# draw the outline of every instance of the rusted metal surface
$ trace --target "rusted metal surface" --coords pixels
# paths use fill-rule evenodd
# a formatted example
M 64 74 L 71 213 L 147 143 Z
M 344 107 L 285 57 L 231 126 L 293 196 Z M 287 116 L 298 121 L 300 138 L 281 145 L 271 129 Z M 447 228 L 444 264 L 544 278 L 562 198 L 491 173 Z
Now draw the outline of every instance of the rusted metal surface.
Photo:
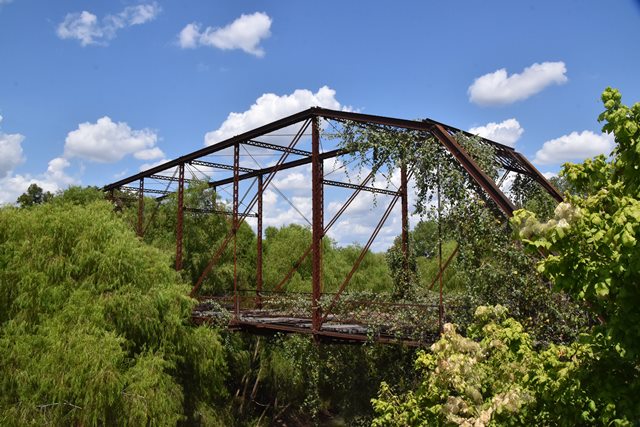
M 507 217 L 511 217 L 516 207 L 513 203 L 500 189 L 496 184 L 477 164 L 461 145 L 451 136 L 447 130 L 440 125 L 436 124 L 431 130 L 432 134 L 442 143 L 480 187 L 484 190 L 503 212 Z
M 323 184 L 331 186 L 352 189 L 357 189 L 373 193 L 388 195 L 394 195 L 398 194 L 398 191 L 394 191 L 386 189 L 359 185 L 345 182 L 341 182 L 329 180 L 323 180 Z
M 526 159 L 522 154 L 516 152 L 515 154 L 522 163 L 530 170 L 531 174 L 534 178 L 554 199 L 559 202 L 563 202 L 563 197 L 559 191 L 541 174 L 537 168 Z
M 457 254 L 459 250 L 459 246 L 457 244 L 454 249 L 447 259 L 443 266 L 442 264 L 440 267 L 437 275 L 433 280 L 428 288 L 429 290 L 433 289 L 434 286 L 436 282 L 440 282 L 442 279 L 444 273 L 453 259 Z
M 238 265 L 237 254 L 237 236 L 239 228 L 239 219 L 238 215 L 239 203 L 239 183 L 238 179 L 239 173 L 239 153 L 240 147 L 238 142 L 234 146 L 233 162 L 234 166 L 233 173 L 234 178 L 233 185 L 233 222 L 232 226 L 233 238 L 233 273 L 234 305 L 236 319 L 239 314 L 238 286 L 237 263 Z
M 257 193 L 258 191 L 257 210 L 258 210 L 257 217 L 257 231 L 256 229 L 257 238 L 256 251 L 257 249 L 256 260 L 256 304 L 259 309 L 262 305 L 262 295 L 261 295 L 263 284 L 263 249 L 262 245 L 263 233 L 263 179 L 260 174 L 258 177 L 258 186 Z
M 326 235 L 329 230 L 337 221 L 367 184 L 374 176 L 374 172 L 372 170 L 360 185 L 355 187 L 355 190 L 344 204 L 339 209 L 323 230 L 323 236 Z M 313 245 L 311 244 L 294 264 L 282 280 L 278 283 L 274 289 L 277 292 L 281 290 L 291 278 L 291 277 L 312 251 Z
M 178 189 L 177 212 L 176 239 L 176 252 L 175 269 L 178 271 L 182 270 L 183 250 L 183 229 L 184 225 L 183 221 L 184 211 L 184 185 L 185 181 L 184 174 L 184 165 L 183 163 L 178 166 Z
M 332 300 L 329 306 L 326 310 L 320 324 L 325 322 L 328 316 L 353 276 L 353 275 L 357 270 L 364 257 L 369 250 L 373 242 L 385 223 L 398 200 L 401 195 L 396 194 L 390 203 L 374 229 L 369 239 L 362 249 L 354 264 Z
M 409 280 L 409 231 L 408 208 L 408 190 L 407 167 L 406 162 L 402 161 L 400 169 L 401 185 L 400 189 L 401 201 L 401 246 L 403 258 L 403 268 L 406 279 Z
M 137 234 L 139 237 L 143 237 L 144 231 L 143 225 L 144 217 L 144 178 L 140 178 L 139 182 L 138 195 L 138 200 L 137 223 Z
M 213 267 L 217 262 L 226 248 L 226 247 L 234 235 L 232 228 L 225 238 L 220 246 L 216 251 L 198 279 L 191 291 L 190 295 L 195 296 L 207 276 Z M 284 152 L 272 170 L 267 174 L 267 178 L 263 183 L 263 189 L 269 185 L 275 176 L 276 173 L 286 160 L 290 152 Z M 293 148 L 304 134 L 309 125 L 310 121 L 306 120 L 303 124 L 294 137 L 288 147 Z M 256 204 L 258 198 L 257 193 L 249 203 L 245 211 L 239 219 L 238 226 L 242 224 L 250 211 Z
M 317 117 L 313 117 L 312 126 L 312 233 L 312 328 L 314 332 L 319 331 L 321 326 L 321 309 L 319 305 L 320 295 L 322 288 L 322 240 L 324 232 L 323 219 L 323 163 L 320 157 L 320 148 L 319 121 Z
M 182 269 L 183 212 L 230 215 L 232 219 L 230 229 L 220 245 L 214 252 L 192 288 L 191 295 L 196 297 L 203 282 L 233 241 L 234 284 L 231 303 L 234 319 L 228 327 L 265 331 L 281 331 L 313 334 L 319 337 L 359 342 L 367 340 L 359 315 L 382 316 L 377 304 L 370 301 L 362 305 L 341 299 L 352 277 L 399 199 L 401 203 L 401 234 L 403 266 L 408 272 L 409 238 L 408 175 L 406 163 L 400 165 L 400 188 L 396 191 L 368 186 L 377 171 L 377 166 L 361 184 L 324 179 L 323 161 L 347 154 L 342 148 L 322 152 L 320 144 L 320 119 L 337 123 L 354 122 L 360 125 L 391 129 L 416 131 L 420 138 L 434 138 L 452 155 L 477 185 L 481 197 L 492 200 L 500 211 L 509 218 L 516 206 L 499 187 L 503 180 L 497 183 L 482 170 L 455 138 L 456 133 L 470 134 L 454 127 L 429 119 L 419 121 L 409 120 L 313 107 L 301 112 L 254 129 L 110 184 L 104 187 L 113 200 L 120 200 L 123 191 L 138 200 L 138 218 L 136 229 L 139 236 L 144 236 L 144 194 L 159 194 L 156 207 L 170 195 L 176 193 L 178 202 L 176 237 L 176 270 Z M 312 277 L 307 312 L 296 320 L 277 321 L 270 315 L 259 317 L 245 308 L 238 278 L 238 258 L 237 231 L 248 216 L 257 216 L 256 290 L 250 297 L 251 310 L 261 310 L 270 304 L 263 286 L 263 251 L 262 244 L 263 210 L 262 195 L 279 171 L 311 165 L 312 235 L 311 245 L 275 289 L 280 290 L 288 281 L 297 268 L 308 256 L 312 255 Z M 329 296 L 322 293 L 322 239 L 362 190 L 392 196 L 380 221 L 336 293 Z M 197 180 L 193 174 L 191 178 L 184 177 L 186 165 L 201 166 L 233 173 L 229 177 L 209 181 L 209 187 L 215 189 L 228 184 L 233 184 L 233 208 L 231 212 L 216 208 L 191 208 L 184 206 L 184 185 Z M 534 178 L 555 200 L 562 201 L 562 196 L 526 158 L 512 148 L 480 137 L 481 143 L 493 147 L 495 161 L 506 177 L 508 173 L 522 174 Z M 240 145 L 255 147 L 270 153 L 282 153 L 274 165 L 257 169 L 240 166 Z M 354 191 L 329 222 L 324 226 L 324 185 L 346 188 Z M 439 329 L 447 318 L 443 296 L 443 274 L 457 252 L 457 247 L 444 264 L 439 241 L 439 271 L 431 286 L 439 282 L 439 302 L 430 308 Z M 293 126 L 299 127 L 287 146 L 261 141 L 262 137 Z M 233 164 L 212 162 L 208 157 L 228 149 L 233 149 Z M 239 193 L 240 183 L 249 178 L 257 178 L 258 188 L 254 194 L 248 189 L 241 201 Z M 296 144 L 306 135 L 311 125 L 311 151 L 296 148 Z M 168 182 L 165 190 L 145 187 L 144 178 Z M 240 205 L 248 194 L 252 196 L 244 211 L 240 213 Z M 380 340 L 394 341 L 393 337 L 379 336 Z M 302 157 L 288 161 L 289 155 Z M 342 314 L 336 313 L 338 305 L 342 307 Z M 149 224 L 155 216 L 155 210 L 149 218 Z M 406 309 L 407 305 L 390 309 Z M 257 204 L 257 213 L 252 212 Z

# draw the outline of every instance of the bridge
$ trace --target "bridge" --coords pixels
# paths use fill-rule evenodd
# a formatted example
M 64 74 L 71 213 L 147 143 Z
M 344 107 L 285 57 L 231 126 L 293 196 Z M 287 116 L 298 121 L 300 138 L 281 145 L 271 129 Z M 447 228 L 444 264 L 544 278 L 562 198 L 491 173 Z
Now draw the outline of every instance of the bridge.
M 555 199 L 561 202 L 562 196 L 530 162 L 513 148 L 479 137 L 480 144 L 491 147 L 500 175 L 497 181 L 487 174 L 456 139 L 457 134 L 471 135 L 459 129 L 430 119 L 410 120 L 313 107 L 198 150 L 107 185 L 103 189 L 116 204 L 125 199 L 137 201 L 137 234 L 142 237 L 154 217 L 144 219 L 145 197 L 154 197 L 158 205 L 169 197 L 177 198 L 175 240 L 175 269 L 182 270 L 183 264 L 184 216 L 193 212 L 223 215 L 229 218 L 230 227 L 221 244 L 209 254 L 209 261 L 193 285 L 190 295 L 200 301 L 193 313 L 193 321 L 200 324 L 215 324 L 233 329 L 265 334 L 282 332 L 310 334 L 320 340 L 344 342 L 399 342 L 415 346 L 435 341 L 444 323 L 464 308 L 443 296 L 443 274 L 458 248 L 445 260 L 439 251 L 438 272 L 430 287 L 439 286 L 439 296 L 434 302 L 398 303 L 373 295 L 355 295 L 348 292 L 349 283 L 399 201 L 400 207 L 403 268 L 408 269 L 409 237 L 409 182 L 413 172 L 410 164 L 399 162 L 400 182 L 396 189 L 383 188 L 372 184 L 380 170 L 374 170 L 358 183 L 333 180 L 324 170 L 325 162 L 354 154 L 340 144 L 332 149 L 323 149 L 323 129 L 342 129 L 346 124 L 365 129 L 412 132 L 420 137 L 438 141 L 476 185 L 479 193 L 499 215 L 510 217 L 516 207 L 503 185 L 513 175 L 523 175 L 535 181 Z M 311 243 L 290 270 L 282 272 L 282 280 L 271 289 L 265 289 L 263 277 L 263 196 L 266 190 L 275 186 L 274 179 L 282 171 L 311 166 L 309 189 L 311 200 Z M 388 199 L 380 219 L 336 292 L 323 292 L 322 240 L 362 192 L 371 192 Z M 248 218 L 256 222 L 256 257 L 255 288 L 250 290 L 238 288 L 237 231 Z M 217 206 L 207 209 L 185 206 L 185 185 L 205 178 L 209 188 L 216 190 L 232 186 L 230 209 Z M 224 253 L 232 250 L 234 265 L 233 284 L 229 283 L 229 292 L 221 295 L 202 295 L 201 287 Z M 310 256 L 312 268 L 309 293 L 292 293 L 285 290 L 286 285 L 302 262 Z M 351 191 L 349 195 L 330 219 L 325 212 L 325 190 L 329 186 Z M 249 167 L 246 160 L 250 157 L 257 166 L 257 153 L 267 153 L 277 160 L 267 165 Z M 228 175 L 211 180 L 214 170 L 217 177 L 222 171 Z M 245 193 L 240 195 L 240 186 L 248 182 Z M 402 313 L 402 319 L 390 315 Z M 165 188 L 157 188 L 157 183 L 163 183 Z

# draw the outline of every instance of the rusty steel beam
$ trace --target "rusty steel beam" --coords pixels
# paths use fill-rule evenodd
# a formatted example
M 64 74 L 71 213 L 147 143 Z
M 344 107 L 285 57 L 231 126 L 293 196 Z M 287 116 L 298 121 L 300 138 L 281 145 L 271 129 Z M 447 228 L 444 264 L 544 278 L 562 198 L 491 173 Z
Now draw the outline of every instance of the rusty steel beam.
M 261 141 L 253 140 L 243 141 L 244 145 L 254 146 L 255 147 L 267 149 L 275 151 L 285 152 L 302 156 L 311 157 L 312 153 L 308 151 L 294 148 L 290 148 L 283 146 L 275 144 L 268 143 Z
M 155 194 L 168 195 L 173 194 L 173 193 L 169 191 L 163 190 L 151 189 L 147 188 L 142 191 L 145 193 Z M 126 192 L 130 192 L 138 194 L 139 192 L 139 187 L 134 187 L 124 186 L 120 188 L 119 189 Z
M 151 179 L 167 181 L 178 181 L 179 179 L 174 176 L 158 175 L 152 175 L 147 178 Z M 196 180 L 187 178 L 183 178 L 183 182 L 192 183 L 190 182 L 198 181 Z M 180 168 L 180 166 L 177 167 Z
M 314 332 L 319 331 L 321 327 L 321 315 L 320 298 L 322 290 L 322 238 L 324 233 L 323 216 L 323 162 L 320 156 L 320 149 L 319 122 L 318 118 L 314 117 L 312 123 L 312 197 L 312 328 Z
M 284 163 L 277 169 L 280 171 L 312 163 L 312 158 L 307 157 L 305 158 L 299 159 Z M 275 169 L 275 165 L 240 175 L 239 180 L 243 180 L 253 178 L 262 175 L 267 175 Z M 325 152 L 319 154 L 320 159 L 323 160 L 333 158 L 346 153 L 344 150 L 338 149 Z M 211 181 L 209 184 L 210 187 L 214 187 L 231 184 L 233 182 L 233 178 L 220 179 L 222 180 Z
M 264 135 L 310 119 L 313 115 L 311 109 L 308 109 L 292 115 L 264 125 L 210 146 L 201 149 L 162 164 L 105 186 L 102 190 L 107 191 L 113 188 L 117 188 L 138 180 L 141 178 L 147 177 L 177 166 L 181 163 L 187 163 L 200 158 L 223 150 L 228 148 L 232 148 L 235 143 L 250 140 Z
M 536 167 L 528 161 L 528 159 L 519 153 L 516 152 L 515 154 L 518 158 L 525 166 L 531 173 L 534 179 L 558 202 L 562 202 L 564 200 L 562 195 L 539 171 Z
M 201 274 L 190 292 L 190 296 L 195 296 L 208 274 L 216 263 L 226 248 L 226 247 L 234 235 L 233 230 L 230 230 L 220 246 L 218 248 Z M 272 171 L 268 173 L 267 178 L 263 184 L 263 189 L 267 187 L 271 182 L 281 166 L 285 163 L 289 153 L 284 152 L 274 167 Z M 303 135 L 309 125 L 309 120 L 305 121 L 300 129 L 289 145 L 289 147 L 294 147 Z M 245 211 L 239 219 L 239 226 L 243 223 L 251 209 L 255 206 L 259 195 L 256 194 L 248 205 Z
M 256 276 L 256 307 L 260 309 L 262 306 L 262 295 L 261 295 L 263 284 L 263 250 L 262 246 L 263 222 L 263 179 L 262 175 L 258 175 L 258 186 L 257 193 L 258 191 L 257 210 L 257 240 L 256 269 L 257 267 Z
M 175 269 L 178 271 L 182 270 L 183 252 L 183 226 L 184 204 L 184 184 L 185 180 L 184 175 L 184 163 L 181 163 L 178 167 L 178 187 L 177 214 L 176 237 L 176 254 Z
M 365 124 L 374 124 L 419 131 L 429 134 L 433 134 L 433 129 L 441 128 L 449 132 L 462 132 L 467 135 L 474 136 L 457 128 L 429 119 L 418 121 L 401 119 L 314 107 L 265 125 L 205 148 L 193 152 L 145 171 L 139 173 L 103 187 L 104 191 L 115 189 L 145 177 L 154 175 L 183 163 L 189 163 L 203 157 L 231 147 L 237 142 L 243 143 L 314 117 L 342 121 L 348 120 Z M 556 200 L 560 200 L 561 195 L 549 184 L 547 180 L 520 155 L 512 148 L 484 138 L 479 138 L 485 143 L 489 144 L 495 148 L 500 162 L 505 169 L 509 169 L 519 173 L 526 171 L 538 181 Z M 283 168 L 293 167 L 310 163 L 310 158 L 306 157 L 306 162 L 292 163 Z M 335 152 L 327 156 L 328 153 L 322 153 L 324 158 L 334 157 L 339 154 L 344 154 Z M 259 174 L 267 174 L 269 170 L 259 170 Z M 258 175 L 246 176 L 241 175 L 240 180 Z M 221 181 L 231 183 L 232 179 Z M 507 205 L 502 207 L 508 211 Z M 216 187 L 216 182 L 211 185 Z M 518 168 L 514 167 L 517 163 Z
M 144 178 L 140 178 L 139 182 L 138 195 L 138 200 L 137 223 L 137 235 L 142 238 L 144 233 L 143 226 L 144 204 Z
M 372 187 L 360 186 L 357 184 L 348 183 L 336 181 L 328 180 L 323 180 L 323 184 L 338 187 L 352 189 L 358 189 L 369 192 L 374 193 L 389 195 L 395 195 L 400 192 L 396 191 Z
M 344 290 L 357 270 L 376 237 L 384 225 L 400 196 L 399 194 L 396 194 L 390 203 L 374 229 L 369 239 L 362 249 L 350 271 L 334 296 L 329 306 L 320 321 L 320 327 L 327 319 Z
M 233 171 L 235 166 L 224 164 L 218 163 L 199 160 L 193 160 L 188 163 L 197 166 L 202 166 L 220 169 Z M 254 169 L 243 167 L 237 167 L 242 172 L 253 172 Z
M 239 207 L 239 183 L 238 179 L 239 173 L 239 152 L 240 148 L 239 143 L 235 143 L 233 151 L 233 162 L 234 166 L 233 173 L 233 226 L 233 257 L 234 303 L 234 314 L 237 319 L 239 315 L 238 281 L 237 268 L 237 235 L 239 227 L 238 209 Z
M 433 280 L 430 285 L 428 289 L 432 290 L 436 282 L 440 281 L 443 276 L 444 273 L 447 269 L 449 265 L 459 250 L 459 245 L 456 245 L 453 252 L 450 254 L 443 266 L 439 270 L 437 275 Z
M 408 189 L 407 168 L 406 161 L 403 160 L 401 164 L 400 171 L 401 185 L 400 183 L 401 205 L 401 239 L 403 262 L 403 268 L 406 280 L 409 280 L 409 242 L 408 197 Z
M 216 214 L 228 216 L 233 216 L 233 212 L 228 211 L 220 209 L 198 208 L 184 207 L 185 212 L 195 213 Z M 248 213 L 244 216 L 251 217 L 256 217 L 259 215 L 255 213 Z
M 479 186 L 483 189 L 496 204 L 501 211 L 508 217 L 512 217 L 515 206 L 511 201 L 499 188 L 496 184 L 477 164 L 461 145 L 451 136 L 447 130 L 440 125 L 437 124 L 432 127 L 431 132 L 454 157 Z
M 373 169 L 363 181 L 360 185 L 355 188 L 355 190 L 347 200 L 340 208 L 325 227 L 323 232 L 323 236 L 327 234 L 329 230 L 338 220 L 362 190 L 374 176 L 377 167 L 374 167 Z M 285 276 L 274 289 L 274 292 L 278 292 L 287 283 L 298 268 L 311 252 L 313 244 L 310 244 L 305 251 L 294 264 Z

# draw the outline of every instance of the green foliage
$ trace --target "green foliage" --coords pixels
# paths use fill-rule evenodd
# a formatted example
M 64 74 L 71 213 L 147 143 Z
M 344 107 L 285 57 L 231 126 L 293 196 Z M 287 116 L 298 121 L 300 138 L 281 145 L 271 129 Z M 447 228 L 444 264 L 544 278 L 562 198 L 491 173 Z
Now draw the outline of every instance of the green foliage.
M 34 183 L 28 187 L 27 191 L 18 197 L 17 202 L 19 206 L 24 208 L 48 202 L 53 198 L 53 194 L 49 191 L 45 192 L 41 187 Z
M 637 360 L 640 355 L 640 330 L 630 326 L 640 323 L 640 288 L 636 285 L 640 280 L 640 253 L 637 242 L 640 237 L 640 172 L 638 168 L 640 145 L 640 102 L 630 108 L 622 105 L 620 93 L 609 87 L 601 96 L 606 109 L 600 116 L 600 121 L 606 121 L 602 131 L 614 133 L 616 145 L 610 162 L 602 155 L 581 164 L 566 164 L 561 174 L 576 188 L 576 194 L 569 194 L 565 202 L 556 208 L 555 217 L 544 223 L 539 221 L 534 213 L 526 211 L 517 211 L 512 222 L 519 228 L 518 235 L 530 250 L 541 250 L 546 256 L 537 268 L 554 282 L 555 286 L 586 302 L 602 323 L 602 328 L 618 345 L 620 352 Z
M 217 201 L 217 196 L 206 182 L 191 182 L 184 192 L 184 206 L 193 210 L 185 210 L 183 220 L 183 276 L 190 284 L 195 284 L 217 250 L 221 246 L 231 227 L 231 217 L 206 212 L 209 210 L 226 210 L 227 208 Z M 145 197 L 144 210 L 144 241 L 173 254 L 174 258 L 170 261 L 170 265 L 175 266 L 177 215 L 177 195 L 173 194 L 159 201 Z M 256 253 L 255 235 L 248 224 L 243 223 L 237 233 L 238 285 L 240 289 L 255 289 L 255 267 Z M 222 294 L 233 288 L 233 239 L 228 245 L 216 264 L 205 279 L 200 289 L 201 294 Z M 121 216 L 134 229 L 137 222 L 138 201 L 115 194 L 116 204 L 122 207 Z
M 63 191 L 56 194 L 52 201 L 61 205 L 70 204 L 83 206 L 98 201 L 106 199 L 103 191 L 97 187 L 93 186 L 84 187 L 76 186 L 71 186 Z
M 385 255 L 387 263 L 393 279 L 394 286 L 393 293 L 393 297 L 398 300 L 405 299 L 410 299 L 415 293 L 418 282 L 416 253 L 414 249 L 413 238 L 413 234 L 409 232 L 408 251 L 406 257 L 402 250 L 402 236 L 397 236 L 394 240 L 393 244 L 387 251 Z
M 513 182 L 510 190 L 512 198 L 518 207 L 523 208 L 535 213 L 540 218 L 548 219 L 553 216 L 553 211 L 557 205 L 557 201 L 539 184 L 532 178 L 528 176 L 517 174 Z M 549 181 L 557 189 L 562 193 L 567 191 L 568 184 L 562 177 L 552 177 Z
M 467 206 L 467 217 L 474 220 L 460 223 L 458 240 L 461 247 L 457 267 L 467 284 L 467 292 L 472 302 L 472 306 L 500 304 L 508 308 L 512 316 L 524 325 L 539 345 L 550 342 L 565 343 L 571 342 L 588 322 L 585 312 L 577 303 L 565 294 L 553 292 L 536 271 L 536 259 L 534 255 L 525 253 L 519 245 L 512 237 L 510 228 L 496 219 L 493 214 L 480 204 Z
M 187 297 L 188 287 L 179 283 L 166 254 L 139 241 L 127 225 L 115 216 L 109 203 L 103 201 L 81 206 L 77 204 L 79 190 L 72 190 L 73 194 L 61 196 L 60 200 L 26 210 L 6 208 L 0 210 L 0 425 L 103 425 L 107 424 L 156 425 L 175 425 L 178 421 L 202 419 L 204 413 L 216 415 L 215 405 L 225 394 L 224 381 L 226 368 L 221 345 L 216 331 L 187 325 L 194 301 Z M 89 189 L 84 195 L 96 193 Z
M 421 379 L 417 390 L 404 393 L 395 393 L 391 387 L 383 382 L 377 399 L 372 400 L 377 415 L 373 426 L 461 425 L 466 426 L 512 425 L 628 425 L 630 420 L 637 419 L 640 412 L 634 397 L 638 391 L 637 372 L 617 355 L 600 351 L 598 340 L 573 343 L 569 346 L 553 345 L 542 351 L 536 351 L 530 336 L 519 322 L 507 317 L 507 309 L 501 306 L 492 307 L 480 306 L 475 313 L 475 321 L 469 328 L 467 337 L 458 334 L 453 325 L 447 324 L 441 339 L 431 347 L 431 352 L 420 352 L 414 365 Z M 630 381 L 622 382 L 615 388 L 608 386 L 612 379 L 621 380 L 626 377 Z

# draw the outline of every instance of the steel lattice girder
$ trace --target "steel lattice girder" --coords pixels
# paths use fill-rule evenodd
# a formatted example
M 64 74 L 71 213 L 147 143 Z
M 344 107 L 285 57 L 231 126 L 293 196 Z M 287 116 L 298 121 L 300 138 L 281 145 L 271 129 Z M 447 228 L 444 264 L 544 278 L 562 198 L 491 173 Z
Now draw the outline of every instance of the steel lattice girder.
M 316 117 L 333 120 L 358 122 L 367 125 L 379 125 L 411 130 L 422 131 L 435 137 L 453 154 L 472 177 L 506 215 L 510 216 L 513 210 L 513 204 L 491 179 L 480 169 L 470 157 L 455 141 L 450 135 L 458 132 L 469 133 L 448 125 L 429 119 L 418 121 L 379 116 L 314 107 L 249 131 L 208 147 L 204 148 L 105 186 L 104 191 L 110 191 L 139 180 L 153 176 L 184 163 L 191 163 L 205 165 L 201 158 L 232 147 L 237 143 L 246 143 L 268 149 L 271 144 L 255 143 L 256 138 Z M 496 160 L 503 169 L 527 175 L 533 178 L 556 200 L 561 201 L 563 197 L 534 166 L 521 154 L 511 147 L 480 137 L 482 142 L 493 147 L 496 153 Z M 243 180 L 272 172 L 274 167 L 255 170 L 242 168 L 238 179 Z M 311 163 L 311 156 L 305 156 L 303 158 L 283 163 L 278 170 L 283 170 Z M 323 160 L 345 154 L 343 150 L 333 150 L 319 154 Z M 210 185 L 216 187 L 234 182 L 232 177 L 211 182 Z M 295 154 L 304 155 L 309 153 L 302 150 L 293 150 L 278 146 L 278 151 L 288 151 Z M 206 166 L 217 167 L 224 166 L 227 170 L 229 165 L 224 165 L 206 162 Z

